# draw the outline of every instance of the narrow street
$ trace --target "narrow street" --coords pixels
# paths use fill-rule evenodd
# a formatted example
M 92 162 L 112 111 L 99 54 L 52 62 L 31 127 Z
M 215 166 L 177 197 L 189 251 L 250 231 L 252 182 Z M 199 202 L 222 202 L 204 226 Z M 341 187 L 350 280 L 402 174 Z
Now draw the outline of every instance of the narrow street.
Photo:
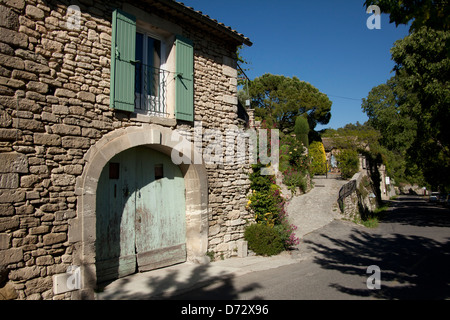
M 310 299 L 450 299 L 450 276 L 448 272 L 450 264 L 450 209 L 429 203 L 421 197 L 413 196 L 402 196 L 393 201 L 386 217 L 376 229 L 368 229 L 345 221 L 335 220 L 321 228 L 304 236 L 298 250 L 292 253 L 300 262 L 273 269 L 251 273 L 216 282 L 207 286 L 178 295 L 174 299 L 234 299 L 238 300 L 257 299 L 287 300 Z M 373 274 L 367 272 L 367 268 L 373 264 L 380 268 L 381 289 L 367 289 L 367 278 Z

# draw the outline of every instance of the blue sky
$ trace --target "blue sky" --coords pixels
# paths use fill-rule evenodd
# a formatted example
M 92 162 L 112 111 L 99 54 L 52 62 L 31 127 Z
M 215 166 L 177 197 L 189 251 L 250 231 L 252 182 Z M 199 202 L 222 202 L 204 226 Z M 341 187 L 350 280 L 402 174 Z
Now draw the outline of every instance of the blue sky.
M 332 116 L 328 125 L 318 126 L 316 130 L 329 127 L 338 128 L 348 123 L 365 122 L 368 117 L 361 111 L 361 99 L 366 97 L 373 87 L 386 82 L 392 75 L 391 71 L 394 66 L 390 53 L 390 49 L 396 40 L 401 39 L 407 35 L 409 27 L 390 24 L 388 15 L 381 15 L 381 29 L 370 30 L 365 26 L 370 14 L 365 13 L 364 0 L 318 0 L 314 1 L 298 0 L 182 0 L 184 4 L 202 12 L 247 36 L 253 42 L 253 46 L 244 48 L 242 55 L 250 64 L 245 67 L 250 68 L 246 73 L 250 79 L 269 73 L 291 77 L 296 76 L 301 80 L 308 82 L 327 95 L 333 103 L 331 111 Z

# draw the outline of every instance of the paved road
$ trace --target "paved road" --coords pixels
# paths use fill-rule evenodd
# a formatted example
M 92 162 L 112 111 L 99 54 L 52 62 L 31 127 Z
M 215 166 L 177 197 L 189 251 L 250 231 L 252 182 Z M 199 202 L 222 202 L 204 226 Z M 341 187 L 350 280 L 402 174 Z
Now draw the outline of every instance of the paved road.
M 377 229 L 368 229 L 349 222 L 335 220 L 323 227 L 306 235 L 303 239 L 298 252 L 293 252 L 294 258 L 302 258 L 300 262 L 277 268 L 243 275 L 218 281 L 202 288 L 190 291 L 175 297 L 177 299 L 270 299 L 278 300 L 301 299 L 450 299 L 450 210 L 429 204 L 419 197 L 408 197 L 404 196 L 393 202 L 387 216 Z M 369 265 L 378 265 L 381 271 L 381 289 L 368 290 L 366 283 L 368 275 L 366 272 Z

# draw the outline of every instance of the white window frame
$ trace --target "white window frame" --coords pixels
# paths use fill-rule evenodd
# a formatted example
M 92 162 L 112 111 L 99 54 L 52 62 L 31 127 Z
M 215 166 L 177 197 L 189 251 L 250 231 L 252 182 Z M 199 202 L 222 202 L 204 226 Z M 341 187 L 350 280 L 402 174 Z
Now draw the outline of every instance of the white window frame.
M 160 41 L 160 51 L 161 58 L 159 69 L 162 70 L 166 70 L 167 55 L 166 54 L 166 42 L 164 37 L 141 28 L 137 27 L 136 32 L 141 34 L 144 36 L 143 51 L 143 56 L 145 60 L 141 63 L 148 66 L 148 61 L 146 61 L 148 58 L 148 47 L 147 42 L 148 37 L 152 38 L 156 40 Z M 163 114 L 155 112 L 152 112 L 152 110 L 144 110 L 136 108 L 135 104 L 135 112 L 138 113 L 150 116 L 156 116 L 163 117 L 167 116 L 167 83 L 166 88 L 162 91 L 164 95 L 161 99 L 166 102 L 164 106 Z M 141 92 L 140 94 L 135 91 L 135 100 L 139 105 L 142 100 L 147 101 L 158 99 L 161 97 L 149 96 L 145 97 L 146 94 L 144 88 L 141 88 Z M 165 84 L 161 76 L 159 85 L 160 91 Z

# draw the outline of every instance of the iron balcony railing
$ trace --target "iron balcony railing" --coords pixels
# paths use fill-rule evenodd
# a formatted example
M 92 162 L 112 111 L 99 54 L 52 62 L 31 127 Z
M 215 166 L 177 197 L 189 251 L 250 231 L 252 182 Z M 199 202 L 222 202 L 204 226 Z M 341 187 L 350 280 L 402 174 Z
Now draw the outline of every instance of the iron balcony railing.
M 138 112 L 161 117 L 165 117 L 168 115 L 167 110 L 167 84 L 170 72 L 165 70 L 141 63 L 138 60 L 135 64 L 135 110 Z

